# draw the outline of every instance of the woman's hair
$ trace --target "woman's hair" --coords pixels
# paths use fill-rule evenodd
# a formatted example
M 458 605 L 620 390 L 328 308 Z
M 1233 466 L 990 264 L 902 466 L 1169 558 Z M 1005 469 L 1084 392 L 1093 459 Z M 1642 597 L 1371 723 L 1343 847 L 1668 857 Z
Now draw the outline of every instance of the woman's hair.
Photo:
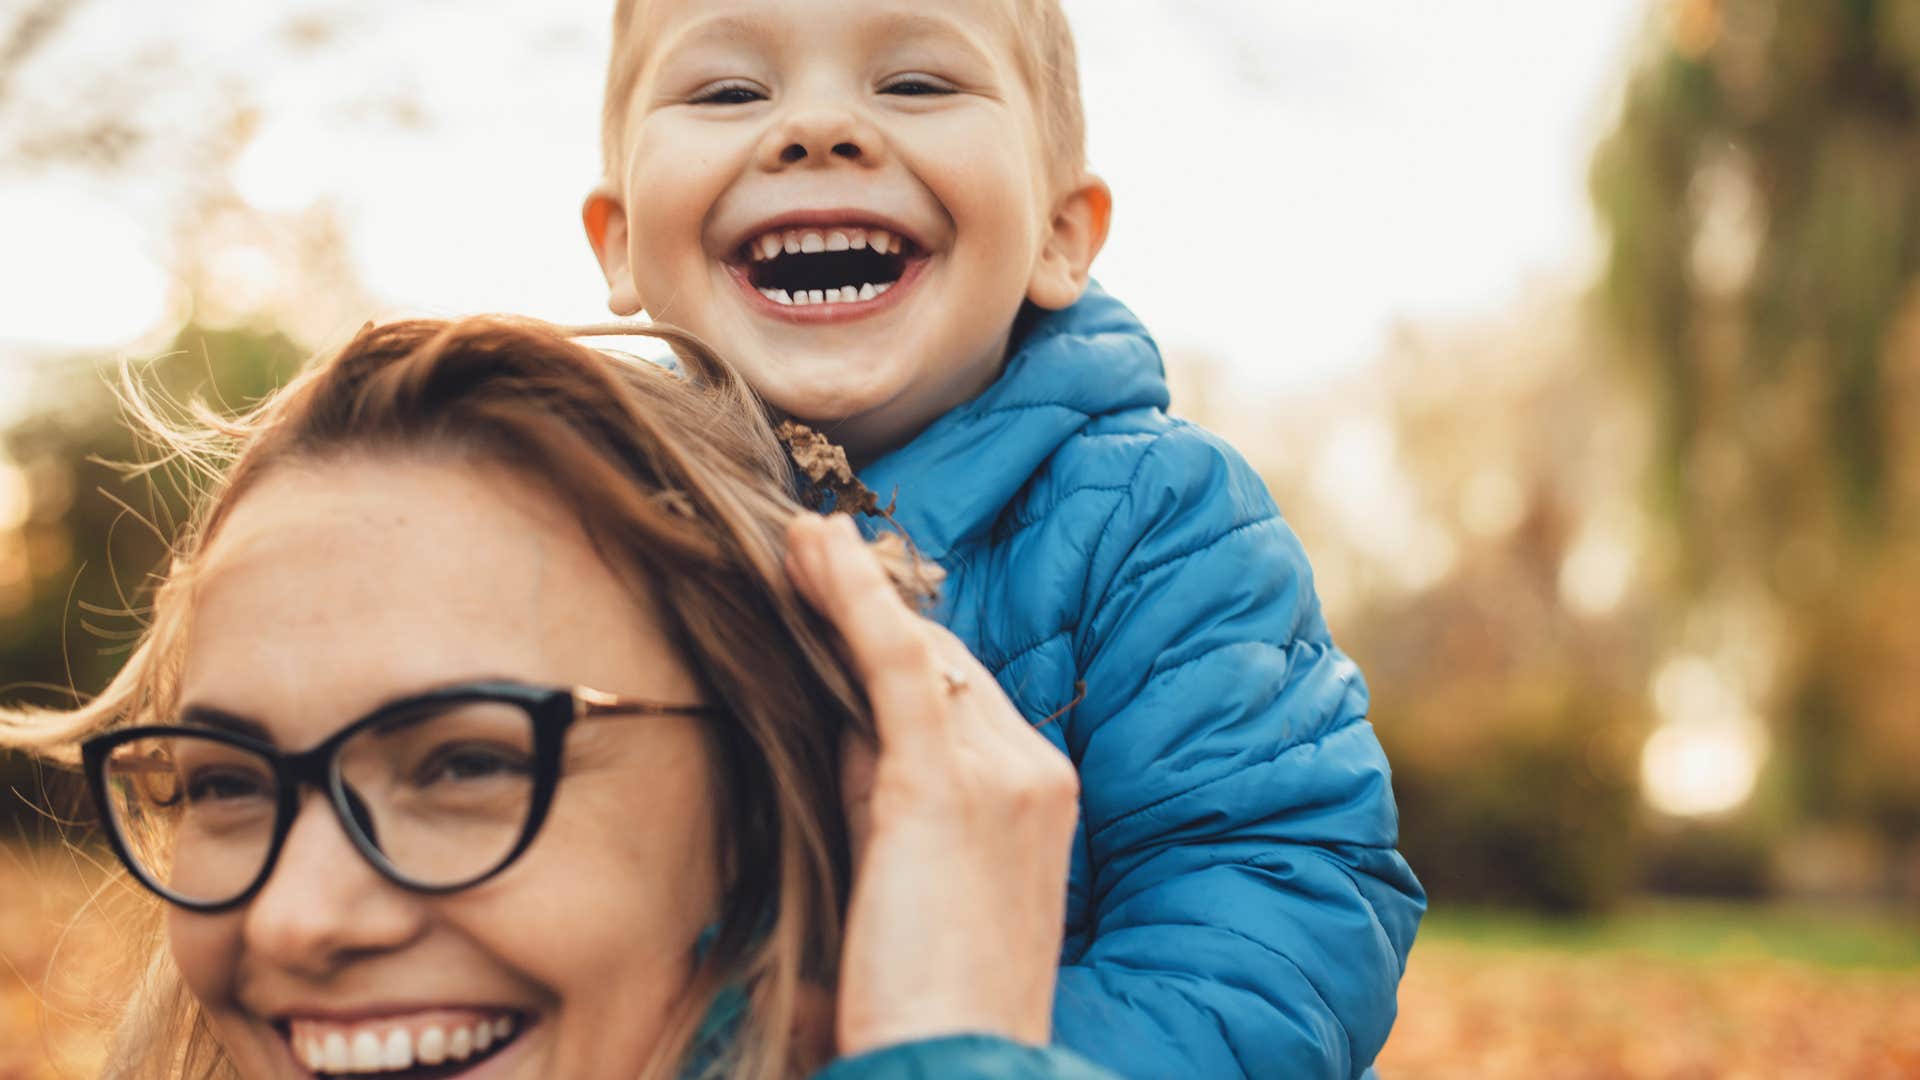
M 204 479 L 201 505 L 180 537 L 143 641 L 102 694 L 74 711 L 0 710 L 0 743 L 66 759 L 86 734 L 126 723 L 171 722 L 197 559 L 240 499 L 266 474 L 289 463 L 367 454 L 417 453 L 503 466 L 534 481 L 568 507 L 611 570 L 650 592 L 687 662 L 725 716 L 704 727 L 714 774 L 723 886 L 720 932 L 671 1019 L 649 1074 L 672 1076 L 718 989 L 744 986 L 750 1007 L 722 1067 L 730 1075 L 773 1078 L 805 1065 L 796 1030 L 804 985 L 832 984 L 849 871 L 837 772 L 842 732 L 871 733 L 863 699 L 825 626 L 798 598 L 783 569 L 785 525 L 796 512 L 792 465 L 749 387 L 694 339 L 666 328 L 623 329 L 664 339 L 675 348 L 681 372 L 596 351 L 539 322 L 489 317 L 368 326 L 346 346 L 240 417 L 223 418 L 197 407 L 193 424 L 176 423 L 127 375 L 122 383 L 133 421 L 153 437 L 167 462 L 186 465 Z M 233 1074 L 165 950 L 156 945 L 146 976 L 126 1010 L 107 1075 L 214 1077 Z M 154 901 L 152 938 L 158 943 L 159 901 Z

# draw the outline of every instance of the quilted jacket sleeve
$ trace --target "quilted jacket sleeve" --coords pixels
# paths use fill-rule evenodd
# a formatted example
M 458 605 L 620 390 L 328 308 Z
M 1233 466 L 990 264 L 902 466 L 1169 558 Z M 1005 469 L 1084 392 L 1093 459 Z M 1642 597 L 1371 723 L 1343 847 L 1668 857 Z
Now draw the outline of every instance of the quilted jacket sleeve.
M 1067 728 L 1068 750 L 1080 769 L 1091 880 L 1088 922 L 1064 958 L 1054 1015 L 1056 1041 L 1125 1076 L 1348 1078 L 1364 1073 L 1383 1044 L 1396 1013 L 1396 990 L 1426 898 L 1396 847 L 1397 819 L 1386 760 L 1367 719 L 1368 695 L 1358 669 L 1329 641 L 1303 551 L 1256 475 L 1235 453 L 1199 429 L 1178 425 L 1152 442 L 1094 550 L 1087 602 L 1076 645 L 1088 692 Z

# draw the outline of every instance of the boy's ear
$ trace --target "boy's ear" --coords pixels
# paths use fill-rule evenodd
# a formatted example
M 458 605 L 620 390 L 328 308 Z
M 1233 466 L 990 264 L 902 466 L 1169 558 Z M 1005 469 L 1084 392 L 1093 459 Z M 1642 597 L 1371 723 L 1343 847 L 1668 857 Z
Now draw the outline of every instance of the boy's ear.
M 609 286 L 608 307 L 616 315 L 631 316 L 639 313 L 643 307 L 634 282 L 629 259 L 626 217 L 624 207 L 615 194 L 605 184 L 595 187 L 583 204 L 582 217 L 586 232 Z
M 1059 310 L 1071 306 L 1083 293 L 1089 280 L 1091 264 L 1106 242 L 1112 214 L 1112 194 L 1106 182 L 1089 173 L 1076 188 L 1063 197 L 1055 207 L 1048 235 L 1029 285 L 1028 299 L 1042 309 Z

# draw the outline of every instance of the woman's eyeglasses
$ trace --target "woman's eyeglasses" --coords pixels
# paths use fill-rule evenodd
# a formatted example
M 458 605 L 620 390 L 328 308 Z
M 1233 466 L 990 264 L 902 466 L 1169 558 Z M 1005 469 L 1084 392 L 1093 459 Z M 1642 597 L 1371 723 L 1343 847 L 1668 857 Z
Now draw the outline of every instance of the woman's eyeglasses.
M 421 893 L 442 894 L 469 888 L 499 874 L 529 847 L 546 816 L 559 778 L 565 734 L 573 722 L 594 717 L 640 715 L 714 715 L 713 707 L 639 702 L 585 689 L 488 682 L 439 689 L 388 704 L 308 750 L 291 754 L 242 729 L 251 725 L 208 713 L 204 723 L 119 729 L 89 738 L 82 747 L 85 774 L 114 851 L 138 880 L 168 901 L 193 911 L 216 912 L 243 904 L 264 886 L 297 815 L 303 786 L 323 792 L 355 848 L 388 880 Z

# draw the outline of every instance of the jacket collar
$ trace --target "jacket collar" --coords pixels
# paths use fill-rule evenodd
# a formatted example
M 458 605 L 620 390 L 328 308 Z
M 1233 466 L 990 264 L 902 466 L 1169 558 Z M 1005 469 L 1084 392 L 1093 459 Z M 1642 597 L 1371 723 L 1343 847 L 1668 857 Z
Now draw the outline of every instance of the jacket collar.
M 1132 313 L 1095 284 L 1074 306 L 1040 317 L 1022 340 L 999 378 L 977 397 L 947 412 L 906 445 L 877 459 L 860 471 L 860 478 L 884 504 L 894 499 L 894 518 L 926 556 L 940 561 L 962 542 L 988 529 L 1019 491 L 1062 444 L 1099 416 L 1130 409 L 1168 406 L 1168 395 L 1158 348 Z

